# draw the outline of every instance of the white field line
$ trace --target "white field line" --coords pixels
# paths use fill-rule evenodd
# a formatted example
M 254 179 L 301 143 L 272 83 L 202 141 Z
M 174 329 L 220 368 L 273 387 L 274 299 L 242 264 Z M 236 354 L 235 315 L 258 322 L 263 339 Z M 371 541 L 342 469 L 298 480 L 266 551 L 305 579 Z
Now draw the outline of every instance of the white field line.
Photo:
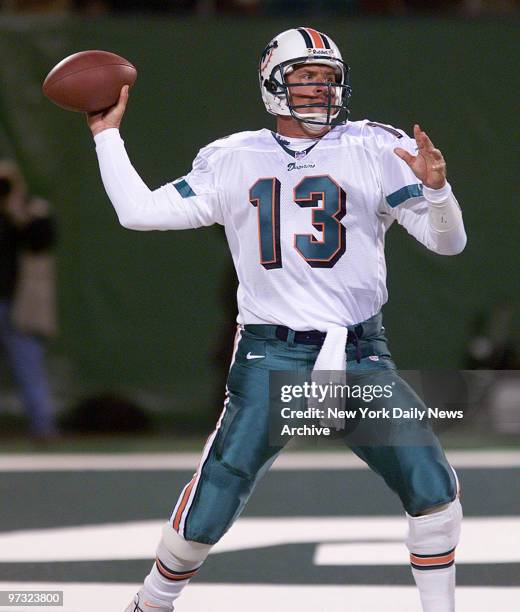
M 196 469 L 200 458 L 199 453 L 141 453 L 107 454 L 45 454 L 35 453 L 33 454 L 0 454 L 0 472 L 32 471 L 67 471 L 152 470 L 184 471 Z M 276 470 L 344 470 L 369 468 L 347 449 L 343 452 L 294 452 L 288 451 L 280 456 L 271 469 Z M 448 458 L 455 468 L 520 468 L 520 450 L 465 450 L 447 452 Z
M 360 612 L 417 612 L 420 606 L 417 591 L 413 586 L 369 586 L 247 585 L 218 584 L 214 585 L 193 583 L 185 591 L 175 607 L 176 612 L 187 612 L 195 610 L 210 610 L 214 612 L 264 612 L 268 610 L 282 610 L 286 612 L 314 612 L 325 609 L 329 612 L 345 612 L 346 608 Z M 128 583 L 56 583 L 0 582 L 0 591 L 23 590 L 62 590 L 64 594 L 64 607 L 24 607 L 8 608 L 22 612 L 49 612 L 53 610 L 64 612 L 120 611 L 124 609 L 140 585 Z M 516 610 L 520 595 L 520 587 L 457 587 L 457 612 L 488 612 L 492 610 Z
M 355 565 L 409 565 L 409 555 L 404 544 L 407 527 L 406 517 L 383 516 L 382 517 L 354 517 L 240 518 L 213 548 L 211 554 L 297 544 L 315 544 L 314 564 L 319 565 L 351 565 L 355 559 Z M 164 521 L 152 520 L 13 531 L 0 533 L 0 563 L 32 563 L 153 559 Z M 514 516 L 500 517 L 465 517 L 460 544 L 457 549 L 457 562 L 465 564 L 520 563 L 520 517 Z

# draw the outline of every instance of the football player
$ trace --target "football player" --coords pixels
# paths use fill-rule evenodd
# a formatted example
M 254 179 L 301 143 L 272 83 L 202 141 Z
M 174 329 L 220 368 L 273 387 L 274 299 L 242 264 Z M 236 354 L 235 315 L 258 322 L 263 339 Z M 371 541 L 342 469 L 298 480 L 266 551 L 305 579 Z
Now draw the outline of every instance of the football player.
M 238 277 L 238 326 L 222 415 L 205 445 L 197 471 L 183 489 L 159 541 L 155 564 L 126 612 L 168 612 L 210 551 L 241 513 L 255 486 L 282 448 L 269 438 L 269 371 L 312 369 L 318 360 L 321 370 L 363 371 L 367 383 L 393 383 L 393 398 L 398 406 L 425 406 L 414 392 L 397 374 L 382 327 L 381 309 L 387 300 L 384 235 L 395 220 L 432 252 L 455 256 L 465 248 L 466 237 L 460 210 L 447 180 L 445 159 L 418 124 L 413 127 L 413 140 L 399 129 L 367 120 L 346 122 L 350 95 L 349 70 L 332 38 L 311 28 L 299 27 L 279 34 L 266 46 L 259 63 L 260 90 L 267 111 L 276 116 L 276 131 L 265 129 L 234 134 L 206 146 L 197 155 L 190 173 L 156 190 L 149 189 L 132 166 L 118 130 L 127 103 L 128 88 L 123 88 L 117 105 L 104 112 L 87 116 L 94 137 L 103 183 L 123 227 L 136 230 L 166 230 L 194 228 L 218 223 L 224 226 Z M 410 527 L 406 541 L 424 612 L 454 611 L 455 555 L 462 515 L 456 476 L 431 428 L 416 420 L 405 427 L 392 420 L 379 432 L 377 445 L 345 437 L 346 442 L 400 497 Z M 406 443 L 399 437 L 403 431 L 419 436 Z

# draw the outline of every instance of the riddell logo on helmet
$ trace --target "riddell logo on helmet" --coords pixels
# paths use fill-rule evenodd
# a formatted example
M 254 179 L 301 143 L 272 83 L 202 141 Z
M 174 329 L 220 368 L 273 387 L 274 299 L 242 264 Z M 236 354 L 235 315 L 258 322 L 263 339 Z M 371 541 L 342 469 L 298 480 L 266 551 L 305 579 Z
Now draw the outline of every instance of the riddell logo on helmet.
M 313 55 L 328 55 L 332 56 L 334 52 L 330 49 L 319 49 L 311 48 L 313 49 L 308 49 L 309 53 Z

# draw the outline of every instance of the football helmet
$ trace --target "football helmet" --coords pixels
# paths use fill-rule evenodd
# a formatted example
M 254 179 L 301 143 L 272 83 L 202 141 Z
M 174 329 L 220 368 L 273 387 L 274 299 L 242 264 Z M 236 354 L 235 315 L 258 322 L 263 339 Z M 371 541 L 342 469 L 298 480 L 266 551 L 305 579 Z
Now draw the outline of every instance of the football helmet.
M 322 129 L 318 126 L 342 124 L 346 122 L 348 114 L 348 105 L 351 93 L 349 82 L 349 66 L 343 62 L 341 54 L 337 46 L 328 36 L 311 28 L 300 27 L 281 32 L 267 45 L 262 54 L 259 65 L 259 81 L 263 101 L 268 112 L 274 115 L 291 116 L 304 123 L 311 129 Z M 333 67 L 336 77 L 335 82 L 315 83 L 287 83 L 287 75 L 297 67 L 306 64 L 322 64 Z M 315 85 L 327 87 L 327 99 L 326 103 L 293 104 L 291 100 L 291 92 L 297 92 L 297 88 Z

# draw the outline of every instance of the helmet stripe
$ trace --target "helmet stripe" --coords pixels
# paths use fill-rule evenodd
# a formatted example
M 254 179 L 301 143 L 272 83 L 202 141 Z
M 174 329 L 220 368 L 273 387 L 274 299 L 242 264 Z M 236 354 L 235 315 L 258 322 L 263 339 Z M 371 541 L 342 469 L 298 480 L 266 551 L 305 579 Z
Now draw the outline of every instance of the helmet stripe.
M 330 43 L 327 37 L 322 33 L 320 33 L 320 35 L 324 43 L 326 49 L 331 49 Z
M 313 45 L 312 40 L 310 36 L 307 31 L 303 28 L 299 28 L 298 31 L 302 36 L 304 39 L 305 43 L 309 49 L 313 48 Z
M 315 30 L 311 28 L 306 28 L 307 31 L 310 35 L 316 48 L 324 48 L 324 43 L 319 33 Z

